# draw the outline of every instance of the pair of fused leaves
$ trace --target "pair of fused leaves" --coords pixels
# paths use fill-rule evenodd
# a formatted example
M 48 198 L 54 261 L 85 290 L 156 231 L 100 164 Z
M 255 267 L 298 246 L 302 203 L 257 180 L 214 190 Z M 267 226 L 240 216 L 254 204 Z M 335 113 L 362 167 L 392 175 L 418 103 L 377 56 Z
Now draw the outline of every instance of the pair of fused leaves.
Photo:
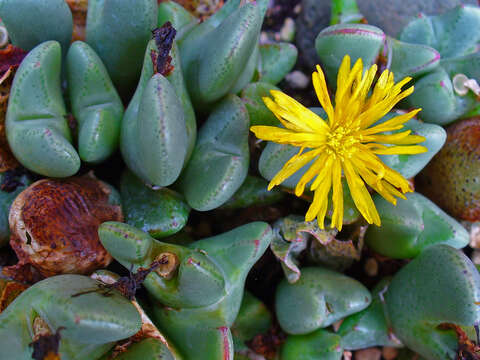
M 479 54 L 476 49 L 480 39 L 479 35 L 480 11 L 478 7 L 465 5 L 457 7 L 441 15 L 435 16 L 422 15 L 408 24 L 400 34 L 400 41 L 386 36 L 381 29 L 370 25 L 356 24 L 340 24 L 331 26 L 321 31 L 316 38 L 315 47 L 333 87 L 336 72 L 344 55 L 349 54 L 353 62 L 362 57 L 364 65 L 368 67 L 379 59 L 394 73 L 397 81 L 406 76 L 412 76 L 415 80 L 415 92 L 407 98 L 403 106 L 423 109 L 419 116 L 424 121 L 440 124 L 447 124 L 462 116 L 466 116 L 469 112 L 476 111 L 477 105 L 476 95 L 472 92 L 460 95 L 454 88 L 453 79 L 456 74 L 465 74 L 467 78 L 480 79 L 477 66 Z
M 152 31 L 156 26 L 158 5 L 156 0 L 129 0 L 125 1 L 109 0 L 89 0 L 86 24 L 86 41 L 95 51 L 103 61 L 115 85 L 123 96 L 130 96 L 138 80 L 142 65 L 142 56 Z M 43 42 L 53 40 L 60 42 L 64 56 L 68 49 L 72 36 L 73 26 L 71 10 L 64 0 L 53 0 L 45 1 L 27 0 L 19 2 L 12 0 L 1 0 L 0 5 L 0 16 L 7 28 L 13 44 L 28 51 Z
M 115 345 L 116 341 L 127 338 L 135 334 L 141 328 L 141 318 L 136 308 L 124 297 L 119 292 L 112 290 L 105 294 L 101 287 L 101 283 L 85 276 L 77 275 L 61 275 L 46 279 L 30 287 L 17 297 L 0 315 L 0 347 L 5 350 L 0 353 L 0 359 L 31 359 L 33 349 L 30 345 L 41 332 L 37 324 L 43 324 L 42 328 L 52 334 L 62 327 L 59 354 L 62 360 L 86 360 L 97 359 Z
M 172 50 L 174 72 L 167 78 L 160 74 L 154 74 L 150 54 L 154 47 L 153 40 L 147 49 L 143 70 L 139 85 L 126 111 L 122 126 L 121 147 L 123 156 L 129 168 L 146 183 L 158 186 L 168 186 L 179 178 L 179 188 L 184 195 L 189 206 L 198 210 L 208 210 L 218 207 L 229 199 L 241 185 L 247 174 L 249 157 L 248 144 L 248 114 L 240 99 L 231 94 L 215 107 L 196 138 L 196 128 L 195 117 L 184 85 L 176 45 Z M 187 165 L 186 160 L 192 155 Z
M 271 228 L 265 223 L 257 222 L 245 225 L 223 234 L 210 238 L 201 240 L 184 247 L 155 240 L 139 230 L 125 224 L 117 223 L 105 223 L 100 226 L 99 235 L 102 243 L 112 256 L 127 268 L 147 267 L 156 259 L 167 254 L 176 266 L 167 275 L 154 271 L 146 278 L 144 285 L 153 301 L 158 301 L 153 310 L 153 315 L 157 325 L 175 344 L 185 359 L 216 359 L 233 358 L 233 344 L 230 329 L 240 307 L 245 279 L 249 270 L 264 252 L 269 245 L 272 235 Z
M 12 86 L 6 120 L 7 139 L 14 155 L 27 168 L 42 175 L 54 177 L 64 177 L 74 175 L 80 167 L 80 158 L 88 162 L 99 162 L 105 159 L 115 151 L 118 141 L 123 110 L 123 105 L 100 59 L 88 45 L 82 42 L 75 42 L 69 49 L 66 60 L 67 77 L 73 115 L 78 123 L 78 154 L 72 144 L 72 135 L 68 124 L 66 108 L 61 89 L 61 47 L 57 41 L 49 41 L 39 45 L 30 52 L 19 67 Z

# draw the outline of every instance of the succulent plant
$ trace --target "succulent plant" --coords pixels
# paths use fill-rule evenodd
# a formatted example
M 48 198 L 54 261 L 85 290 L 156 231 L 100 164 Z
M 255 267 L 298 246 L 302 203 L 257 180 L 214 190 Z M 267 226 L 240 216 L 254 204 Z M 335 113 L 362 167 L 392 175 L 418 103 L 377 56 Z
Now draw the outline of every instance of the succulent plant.
M 17 297 L 0 315 L 0 342 L 2 349 L 10 349 L 0 353 L 0 359 L 9 359 L 14 353 L 16 359 L 32 359 L 33 348 L 30 344 L 36 341 L 42 335 L 51 335 L 60 330 L 61 338 L 59 352 L 61 359 L 70 360 L 84 360 L 98 358 L 112 347 L 116 341 L 126 338 L 134 334 L 140 329 L 141 323 L 140 316 L 135 307 L 125 298 L 114 289 L 106 296 L 101 292 L 100 282 L 81 275 L 61 275 L 48 278 L 30 287 Z
M 295 87 L 282 79 L 293 69 L 299 54 L 293 43 L 272 41 L 278 2 L 246 0 L 210 1 L 213 11 L 179 5 L 186 1 L 124 0 L 0 0 L 0 35 L 7 45 L 0 44 L 0 247 L 9 242 L 18 259 L 16 266 L 7 246 L 0 251 L 0 293 L 0 359 L 85 360 L 233 360 L 259 359 L 302 360 L 361 358 L 360 350 L 378 346 L 400 348 L 397 360 L 476 358 L 480 352 L 476 331 L 480 322 L 480 273 L 460 249 L 475 241 L 475 231 L 467 232 L 460 220 L 478 221 L 476 197 L 478 85 L 479 6 L 460 6 L 438 16 L 421 15 L 404 26 L 397 39 L 388 31 L 365 23 L 361 12 L 369 1 L 303 1 L 301 17 L 316 37 L 298 38 L 304 56 L 310 49 L 310 61 L 321 64 L 312 75 L 312 83 L 322 108 L 307 108 L 286 93 Z M 310 105 L 313 93 L 308 86 L 298 92 Z M 469 116 L 445 131 L 442 126 Z M 417 5 L 428 10 L 430 2 Z
M 324 29 L 316 37 L 315 46 L 321 62 L 324 65 L 332 86 L 335 86 L 332 75 L 345 54 L 350 54 L 353 59 L 362 58 L 367 65 L 379 61 L 384 64 L 400 77 L 410 76 L 415 79 L 415 93 L 404 102 L 403 107 L 420 107 L 424 110 L 418 115 L 424 121 L 444 125 L 464 116 L 476 112 L 477 105 L 475 90 L 470 91 L 471 83 L 478 79 L 477 69 L 478 55 L 476 48 L 479 38 L 477 29 L 480 10 L 475 6 L 461 5 L 443 14 L 435 16 L 422 15 L 408 24 L 399 35 L 399 40 L 386 36 L 381 29 L 371 25 L 357 24 L 337 24 Z
M 366 308 L 371 303 L 371 296 L 368 290 L 359 282 L 340 273 L 321 267 L 302 268 L 302 275 L 298 281 L 290 285 L 286 280 L 282 281 L 277 288 L 275 299 L 275 310 L 280 325 L 285 332 L 296 335 L 309 333 L 318 329 L 324 328 L 345 317 Z
M 407 200 L 399 200 L 397 206 L 393 206 L 380 197 L 375 197 L 374 200 L 380 211 L 383 225 L 381 229 L 373 227 L 368 227 L 365 237 L 366 244 L 372 249 L 381 254 L 393 258 L 409 258 L 418 256 L 427 248 L 436 244 L 445 244 L 460 249 L 468 245 L 470 237 L 464 227 L 444 212 L 428 199 L 416 192 L 407 195 Z
M 460 326 L 472 327 L 480 322 L 480 310 L 477 304 L 480 299 L 480 275 L 471 261 L 462 253 L 447 245 L 436 245 L 426 249 L 416 258 L 399 271 L 392 280 L 384 296 L 388 315 L 388 320 L 396 336 L 408 347 L 413 349 L 428 360 L 441 359 L 456 359 L 459 341 L 455 332 L 440 325 L 448 323 Z
M 403 345 L 401 343 L 389 329 L 386 317 L 384 311 L 385 304 L 384 293 L 387 289 L 391 279 L 382 279 L 375 287 L 372 292 L 372 302 L 366 309 L 349 316 L 344 319 L 339 328 L 337 333 L 341 338 L 341 344 L 344 349 L 349 350 L 354 350 L 378 346 L 393 346 L 398 347 Z
M 154 261 L 164 257 L 166 262 L 146 278 L 144 283 L 153 301 L 161 303 L 154 306 L 153 313 L 157 326 L 173 341 L 185 359 L 221 359 L 233 357 L 233 345 L 230 329 L 240 308 L 245 278 L 251 267 L 263 253 L 271 241 L 272 233 L 268 224 L 259 222 L 251 223 L 215 237 L 194 242 L 186 247 L 164 243 L 154 239 L 137 229 L 123 223 L 107 222 L 100 226 L 99 235 L 102 243 L 115 259 L 126 267 L 134 270 L 140 267 L 147 267 Z
M 312 360 L 316 359 L 335 360 L 340 360 L 343 354 L 343 350 L 341 346 L 341 337 L 324 329 L 319 329 L 309 334 L 303 335 L 290 335 L 281 349 L 280 358 L 282 360 Z

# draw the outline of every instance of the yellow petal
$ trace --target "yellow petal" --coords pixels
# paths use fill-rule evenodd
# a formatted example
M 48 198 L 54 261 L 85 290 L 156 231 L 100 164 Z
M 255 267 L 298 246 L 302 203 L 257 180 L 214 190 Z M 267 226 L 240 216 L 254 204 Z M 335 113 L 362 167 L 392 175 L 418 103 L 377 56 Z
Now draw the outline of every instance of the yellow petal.
M 404 154 L 408 155 L 417 154 L 423 153 L 429 151 L 426 147 L 418 145 L 414 145 L 410 146 L 392 146 L 385 149 L 372 150 L 375 154 L 384 155 L 399 155 Z
M 317 72 L 312 73 L 312 79 L 315 91 L 322 107 L 326 112 L 329 119 L 330 125 L 332 125 L 334 118 L 334 112 L 333 108 L 328 91 L 323 71 L 318 64 L 317 67 Z
M 259 126 L 253 126 L 249 129 L 260 139 L 270 141 L 281 144 L 289 144 L 294 146 L 315 148 L 325 144 L 326 136 L 325 134 L 314 133 L 296 132 L 287 129 L 271 126 L 257 125 Z
M 322 118 L 318 115 L 312 111 L 305 107 L 297 101 L 291 97 L 278 90 L 271 90 L 270 94 L 274 97 L 275 103 L 283 110 L 282 114 L 286 112 L 297 121 L 300 121 L 307 126 L 312 130 L 317 131 L 328 131 L 328 126 Z M 287 117 L 286 119 L 290 121 Z
M 417 114 L 422 109 L 416 109 L 404 114 L 400 115 L 393 118 L 385 122 L 369 128 L 362 130 L 361 133 L 363 135 L 368 135 L 397 130 L 403 128 L 403 124 L 407 122 Z
M 425 141 L 426 139 L 425 137 L 417 135 L 410 135 L 412 130 L 405 131 L 389 135 L 371 135 L 363 137 L 362 141 L 367 142 L 367 141 L 376 142 L 384 144 L 400 145 L 404 145 L 417 144 Z
M 316 176 L 320 173 L 321 169 L 325 167 L 325 161 L 328 155 L 324 151 L 315 161 L 303 175 L 300 179 L 296 186 L 295 191 L 295 196 L 300 196 L 303 194 L 306 184 L 312 180 Z
M 336 228 L 340 231 L 342 230 L 343 222 L 343 192 L 341 175 L 342 173 L 341 165 L 340 161 L 335 161 L 333 165 L 332 172 L 332 176 L 333 192 L 332 196 L 333 208 L 333 212 L 331 222 L 331 228 Z
M 275 186 L 280 184 L 304 166 L 318 155 L 323 149 L 318 149 L 312 150 L 302 154 L 302 150 L 299 151 L 299 153 L 292 157 L 272 179 L 269 184 L 268 189 L 269 191 Z
M 381 224 L 379 216 L 375 206 L 371 197 L 363 181 L 358 175 L 355 170 L 352 164 L 349 160 L 345 159 L 343 162 L 343 168 L 352 197 L 353 200 L 357 208 L 367 222 L 375 224 L 379 226 Z

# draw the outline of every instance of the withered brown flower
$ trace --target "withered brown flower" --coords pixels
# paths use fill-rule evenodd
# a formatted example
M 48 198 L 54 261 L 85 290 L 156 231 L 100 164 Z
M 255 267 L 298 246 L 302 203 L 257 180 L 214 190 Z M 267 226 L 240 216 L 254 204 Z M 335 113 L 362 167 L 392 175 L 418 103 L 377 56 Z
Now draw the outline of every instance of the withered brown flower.
M 108 185 L 89 175 L 79 177 L 73 177 L 65 180 L 51 179 L 44 179 L 36 182 L 20 193 L 11 206 L 9 217 L 9 222 L 11 233 L 10 244 L 20 260 L 17 265 L 4 268 L 3 272 L 6 276 L 26 282 L 34 282 L 42 278 L 65 273 L 88 274 L 99 268 L 107 266 L 113 260 L 100 243 L 97 231 L 100 224 L 106 221 L 123 221 L 120 205 L 112 204 L 109 200 L 111 189 Z

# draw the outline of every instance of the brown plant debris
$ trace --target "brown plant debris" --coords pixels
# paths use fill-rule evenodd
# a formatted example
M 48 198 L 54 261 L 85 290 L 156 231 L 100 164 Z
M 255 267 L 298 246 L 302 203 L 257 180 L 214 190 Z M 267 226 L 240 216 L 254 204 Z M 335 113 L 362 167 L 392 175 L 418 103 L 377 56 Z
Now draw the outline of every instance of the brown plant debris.
M 174 66 L 171 63 L 172 59 L 169 54 L 172 48 L 174 39 L 176 35 L 176 30 L 169 21 L 159 28 L 154 29 L 152 32 L 155 43 L 158 51 L 152 51 L 151 56 L 153 64 L 155 74 L 158 73 L 162 74 L 163 76 L 167 76 L 174 70 Z
M 66 1 L 70 8 L 73 16 L 73 25 L 72 42 L 78 40 L 85 41 L 85 33 L 86 21 L 88 6 L 88 0 L 66 0 Z
M 286 339 L 286 335 L 280 329 L 278 325 L 275 325 L 269 329 L 267 333 L 263 334 L 259 334 L 249 341 L 246 342 L 246 345 L 256 353 L 263 356 L 267 359 L 274 359 L 279 348 L 284 343 Z
M 9 96 L 10 90 L 16 70 L 27 53 L 21 49 L 10 44 L 4 49 L 0 49 L 0 172 L 4 172 L 15 168 L 19 166 L 19 164 L 12 154 L 7 141 L 5 129 L 5 121 Z
M 478 337 L 478 327 L 474 327 L 477 333 L 477 341 L 471 341 L 467 335 L 461 327 L 455 324 L 449 323 L 443 323 L 438 328 L 442 330 L 452 330 L 456 333 L 458 341 L 457 360 L 480 360 L 480 346 Z
M 112 290 L 116 290 L 131 301 L 133 301 L 136 293 L 148 275 L 159 267 L 168 263 L 168 257 L 162 257 L 157 260 L 153 261 L 149 267 L 147 268 L 140 267 L 135 273 L 129 270 L 129 275 L 121 277 L 113 283 L 109 284 L 102 284 L 100 283 L 96 289 L 88 290 L 72 295 L 72 297 L 75 297 L 94 292 L 101 292 L 105 296 L 110 296 Z
M 32 343 L 28 344 L 33 347 L 32 359 L 37 360 L 61 360 L 59 353 L 59 348 L 61 337 L 60 332 L 65 328 L 60 326 L 54 334 L 43 334 L 39 336 Z
M 27 285 L 12 281 L 0 279 L 0 313 L 2 313 L 15 298 L 19 296 L 22 292 L 28 288 Z
M 112 261 L 112 257 L 101 245 L 98 235 L 98 226 L 105 221 L 123 221 L 121 206 L 110 203 L 111 187 L 90 175 L 61 180 L 57 179 L 44 179 L 36 182 L 20 193 L 12 204 L 9 216 L 9 222 L 11 235 L 10 243 L 19 260 L 18 264 L 3 268 L 3 274 L 18 281 L 31 283 L 36 281 L 40 278 L 69 273 L 88 274 L 99 268 L 105 267 Z

